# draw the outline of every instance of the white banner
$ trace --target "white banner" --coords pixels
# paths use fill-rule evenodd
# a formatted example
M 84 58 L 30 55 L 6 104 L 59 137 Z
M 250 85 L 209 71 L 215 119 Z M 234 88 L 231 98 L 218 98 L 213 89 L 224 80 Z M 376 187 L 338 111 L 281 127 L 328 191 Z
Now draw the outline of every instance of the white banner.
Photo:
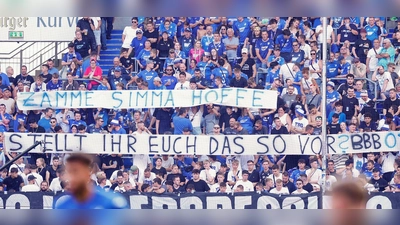
M 187 136 L 181 135 L 142 135 L 138 136 L 128 135 L 106 134 L 65 134 L 5 133 L 5 146 L 10 151 L 14 151 L 21 152 L 33 145 L 37 141 L 42 141 L 46 144 L 37 147 L 31 152 L 36 153 L 42 153 L 43 148 L 49 153 L 62 153 L 81 152 L 93 154 L 186 154 L 191 155 L 195 154 L 200 155 L 273 155 L 277 154 L 292 155 L 310 155 L 321 154 L 323 144 L 320 136 L 294 135 L 244 135 L 238 136 L 234 135 L 230 136 L 218 135 L 220 136 L 192 135 Z M 356 153 L 390 151 L 399 151 L 397 144 L 399 140 L 400 132 L 384 132 L 380 133 L 367 133 L 348 135 L 350 134 L 328 135 L 327 142 L 327 154 L 335 154 Z
M 72 41 L 75 35 L 76 25 L 79 17 L 0 17 L 0 40 L 12 40 L 19 41 L 17 40 L 30 41 Z
M 233 106 L 251 108 L 266 108 L 271 109 L 276 108 L 277 100 L 277 95 L 276 91 L 248 89 L 240 88 L 226 88 L 222 89 L 190 90 L 172 90 L 124 91 L 61 91 L 39 92 L 19 92 L 17 103 L 20 110 L 32 110 L 43 109 L 48 107 L 55 108 L 99 108 L 99 107 L 112 109 L 125 108 L 150 108 L 173 107 L 188 107 L 207 104 L 211 103 L 221 105 Z

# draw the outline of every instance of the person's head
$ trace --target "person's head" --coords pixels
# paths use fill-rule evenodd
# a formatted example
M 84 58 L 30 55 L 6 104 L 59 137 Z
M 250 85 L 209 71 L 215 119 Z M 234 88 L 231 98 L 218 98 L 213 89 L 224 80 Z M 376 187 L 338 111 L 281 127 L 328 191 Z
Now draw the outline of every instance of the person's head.
M 317 54 L 316 50 L 311 50 L 310 53 L 310 55 L 312 59 L 316 59 L 316 54 Z
M 41 67 L 41 69 L 42 73 L 46 73 L 47 75 L 49 68 L 50 67 L 46 64 L 43 64 Z
M 21 74 L 23 75 L 27 75 L 27 66 L 23 65 L 21 67 Z
M 196 169 L 195 169 L 192 171 L 193 179 L 194 180 L 196 181 L 200 179 L 200 170 Z
M 317 169 L 318 167 L 318 161 L 316 159 L 312 159 L 311 161 L 310 159 L 310 164 L 311 168 Z
M 92 69 L 96 68 L 97 65 L 95 64 L 97 64 L 96 60 L 91 60 L 90 62 L 90 66 Z
M 355 95 L 354 87 L 350 86 L 351 87 L 348 87 L 347 91 L 347 95 L 350 97 L 356 96 Z
M 349 209 L 365 209 L 367 201 L 367 194 L 365 189 L 359 183 L 355 182 L 347 181 L 349 182 L 340 182 L 333 186 L 332 193 L 332 209 L 346 210 Z
M 390 48 L 392 44 L 391 45 L 391 40 L 387 38 L 386 37 L 383 41 L 383 47 L 386 49 Z
M 196 68 L 194 71 L 194 75 L 199 78 L 202 77 L 202 74 L 200 69 Z
M 340 125 L 341 130 L 343 131 L 347 131 L 347 126 L 345 122 L 341 122 Z
M 276 189 L 279 191 L 283 188 L 283 181 L 281 179 L 277 179 L 275 182 Z
M 18 169 L 14 167 L 15 168 L 11 168 L 10 171 L 10 176 L 11 178 L 15 178 L 18 177 Z
M 138 20 L 139 22 L 138 17 L 132 17 L 131 21 L 132 23 L 132 27 L 137 27 L 138 25 Z
M 243 170 L 242 173 L 242 179 L 244 182 L 248 181 L 249 176 L 249 172 L 247 170 Z
M 308 79 L 309 77 L 309 68 L 306 68 L 306 67 L 302 69 L 302 74 L 305 79 Z
M 80 194 L 87 189 L 91 182 L 92 159 L 89 155 L 77 154 L 71 154 L 66 161 L 65 169 L 68 180 L 69 190 L 72 194 L 76 195 Z
M 274 176 L 279 176 L 280 172 L 279 170 L 279 166 L 277 165 L 273 165 L 271 169 L 272 169 L 272 172 Z
M 232 163 L 232 168 L 233 170 L 237 170 L 239 165 L 239 161 L 237 160 L 233 160 Z
M 175 176 L 173 179 L 173 184 L 177 186 L 180 186 L 181 180 L 180 182 L 180 177 L 179 176 Z

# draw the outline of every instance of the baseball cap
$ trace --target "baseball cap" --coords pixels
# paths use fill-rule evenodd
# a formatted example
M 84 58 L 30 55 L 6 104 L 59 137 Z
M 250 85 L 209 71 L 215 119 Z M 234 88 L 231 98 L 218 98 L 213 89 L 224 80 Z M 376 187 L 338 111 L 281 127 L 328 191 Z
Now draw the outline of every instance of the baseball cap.
M 28 182 L 29 181 L 35 180 L 37 178 L 33 175 L 29 175 L 31 176 L 28 176 L 27 180 L 28 178 Z
M 248 49 L 246 48 L 242 48 L 241 53 L 245 53 L 248 54 Z
M 121 72 L 121 68 L 118 66 L 114 68 L 114 71 L 117 72 Z
M 135 172 L 139 170 L 137 166 L 136 165 L 132 165 L 130 168 L 131 173 L 132 172 Z
M 2 89 L 3 92 L 7 91 L 11 91 L 7 88 Z
M 193 31 L 189 28 L 187 28 L 183 31 L 187 32 L 191 32 Z
M 175 64 L 176 63 L 182 63 L 182 60 L 178 58 L 176 59 L 175 59 L 173 63 Z
M 331 116 L 334 118 L 339 118 L 339 114 L 335 113 Z
M 330 80 L 327 84 L 327 86 L 331 86 L 333 89 L 335 86 L 335 84 L 331 81 Z
M 208 52 L 204 52 L 205 57 L 206 56 L 210 56 L 210 53 Z
M 156 76 L 153 80 L 153 81 L 157 81 L 161 82 L 161 78 L 157 77 Z
M 380 172 L 380 170 L 378 168 L 374 168 L 372 172 Z
M 361 97 L 365 97 L 363 96 L 368 97 L 368 95 L 367 91 L 362 91 L 360 94 Z
M 190 129 L 186 127 L 184 129 L 183 127 L 183 132 L 190 132 Z
M 296 112 L 297 113 L 303 116 L 305 116 L 304 112 L 305 111 L 301 109 L 297 109 Z
M 109 123 L 112 125 L 119 125 L 119 121 L 115 119 L 114 119 Z
M 139 28 L 136 32 L 136 34 L 143 34 L 143 31 L 140 29 Z

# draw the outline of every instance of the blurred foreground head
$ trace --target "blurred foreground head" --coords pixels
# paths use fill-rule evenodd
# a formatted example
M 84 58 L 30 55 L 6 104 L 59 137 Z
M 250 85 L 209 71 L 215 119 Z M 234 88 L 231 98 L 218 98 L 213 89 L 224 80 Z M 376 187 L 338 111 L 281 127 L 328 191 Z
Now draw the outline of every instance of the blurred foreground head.
M 340 182 L 335 185 L 332 190 L 332 209 L 365 209 L 368 198 L 366 190 L 363 188 L 359 182 L 351 181 L 346 181 L 344 182 Z

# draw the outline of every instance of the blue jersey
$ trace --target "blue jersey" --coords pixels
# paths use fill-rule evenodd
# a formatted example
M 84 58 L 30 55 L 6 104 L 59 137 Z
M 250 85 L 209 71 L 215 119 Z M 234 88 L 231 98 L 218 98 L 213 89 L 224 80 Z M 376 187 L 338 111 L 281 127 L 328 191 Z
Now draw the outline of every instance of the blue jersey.
M 51 118 L 47 119 L 44 117 L 42 118 L 38 121 L 38 126 L 40 126 L 44 128 L 46 132 L 47 131 L 50 130 L 51 126 L 50 125 L 50 119 Z
M 239 36 L 239 43 L 242 44 L 243 44 L 245 40 L 248 36 L 251 31 L 250 27 L 251 23 L 248 19 L 245 18 L 242 22 L 236 21 L 233 26 L 233 28 L 235 32 L 236 36 Z
M 143 66 L 146 66 L 147 63 L 146 62 L 150 57 L 150 51 L 145 49 L 142 49 L 138 54 L 137 58 Z
M 253 130 L 253 122 L 250 118 L 249 116 L 241 116 L 238 118 L 238 122 L 240 122 L 240 123 L 244 129 L 248 131 L 249 134 L 252 134 Z
M 57 89 L 62 88 L 62 82 L 60 79 L 55 85 L 53 82 L 53 81 L 48 82 L 46 86 L 46 89 L 47 91 L 52 90 L 59 90 Z
M 55 205 L 55 209 L 83 209 L 81 210 L 88 209 L 128 209 L 128 204 L 125 198 L 121 195 L 116 193 L 108 192 L 101 192 L 95 191 L 89 199 L 85 202 L 81 202 L 77 201 L 74 197 L 70 196 L 62 197 L 64 198 L 60 203 Z
M 378 39 L 381 32 L 380 33 L 380 29 L 379 27 L 375 25 L 371 26 L 368 24 L 366 27 L 365 25 L 365 29 L 367 33 L 367 39 L 371 41 L 372 42 L 376 39 Z
M 275 44 L 278 45 L 279 45 L 281 52 L 288 53 L 292 52 L 293 51 L 292 44 L 296 39 L 292 36 L 291 36 L 287 39 L 285 39 L 283 33 L 276 38 L 276 40 Z
M 186 118 L 182 118 L 178 116 L 174 117 L 173 118 L 174 130 L 174 134 L 182 134 L 184 128 L 188 128 L 189 130 L 193 130 L 193 127 L 190 120 Z
M 227 69 L 223 67 L 219 67 L 212 70 L 212 74 L 214 75 L 214 81 L 216 77 L 221 77 L 222 81 L 223 86 L 224 85 L 226 85 L 230 84 L 229 75 L 229 73 Z
M 5 125 L 1 124 L 3 125 L 0 125 L 0 132 L 4 132 L 9 130 L 8 129 Z M 7 113 L 5 113 L 4 116 L 4 118 L 10 121 L 10 123 L 12 119 L 13 119 L 11 115 Z M 0 121 L 1 123 L 3 119 L 0 115 Z
M 203 49 L 207 51 L 209 50 L 210 43 L 211 44 L 214 40 L 214 39 L 213 35 L 209 36 L 205 35 L 201 38 L 201 44 Z
M 300 175 L 305 174 L 306 174 L 306 170 L 305 169 L 302 171 L 299 169 L 295 169 L 297 170 L 294 170 L 290 176 L 290 177 L 293 181 L 294 184 L 300 177 Z
M 301 71 L 297 71 L 299 72 L 295 73 L 294 80 L 292 81 L 296 82 L 300 82 L 303 77 L 303 75 Z M 293 85 L 297 90 L 299 95 L 301 93 L 301 89 L 300 85 L 296 84 L 293 84 Z
M 223 42 L 216 43 L 212 42 L 214 43 L 211 43 L 208 47 L 207 51 L 210 52 L 211 52 L 212 49 L 215 49 L 218 55 L 218 56 L 222 56 L 225 50 L 225 46 Z
M 68 120 L 69 122 L 70 127 L 74 126 L 73 125 L 79 126 L 80 125 L 85 125 L 83 126 L 87 127 L 87 125 L 85 121 L 81 120 L 77 121 L 74 119 L 70 119 Z
M 108 90 L 108 87 L 106 85 L 102 84 L 100 84 L 97 89 L 98 90 Z
M 213 66 L 213 64 L 211 63 L 201 61 L 197 64 L 197 68 L 199 68 L 203 75 L 206 80 L 210 81 L 211 73 Z
M 112 129 L 111 134 L 126 134 L 126 130 L 121 127 L 117 132 L 117 130 L 113 130 Z
M 108 110 L 103 108 L 100 112 L 99 111 L 98 117 L 103 119 L 105 124 L 109 123 L 108 122 L 109 117 L 108 114 Z M 93 116 L 97 114 L 98 109 L 96 107 L 93 111 Z
M 174 90 L 175 87 L 177 83 L 178 82 L 176 77 L 172 76 L 165 76 L 165 75 L 161 77 L 161 81 L 162 85 L 166 87 L 167 90 Z M 169 81 L 170 85 L 166 85 Z
M 305 54 L 303 50 L 298 51 L 300 52 L 293 52 L 291 53 L 292 61 L 290 62 L 295 63 L 299 63 L 303 61 L 305 56 Z
M 158 77 L 158 75 L 155 71 L 151 70 L 151 71 L 144 70 L 137 74 L 138 79 L 139 78 L 143 78 L 142 79 L 148 82 L 148 86 L 149 90 L 154 90 L 155 88 L 154 84 L 153 83 L 154 78 L 157 77 Z
M 122 119 L 122 126 L 124 129 L 128 129 L 129 127 L 129 123 L 133 121 L 133 118 L 131 113 L 125 112 L 121 112 L 121 111 L 117 113 L 115 118 L 121 121 L 120 119 Z
M 327 100 L 327 104 L 333 103 L 341 99 L 340 98 L 340 97 L 338 92 L 334 90 L 331 92 L 327 91 L 326 94 Z
M 190 180 L 192 175 L 192 170 L 190 169 L 194 167 L 192 165 L 193 159 L 189 157 L 184 157 L 184 160 L 182 161 L 178 160 L 177 162 L 177 166 L 179 167 L 181 171 L 183 176 L 189 180 Z
M 326 64 L 327 70 L 327 78 L 332 78 L 338 76 L 339 72 L 340 64 L 335 60 L 332 62 L 328 61 Z
M 21 124 L 25 124 L 26 122 L 27 115 L 23 113 L 19 114 L 21 113 L 17 113 L 16 116 L 13 126 L 14 132 L 17 132 L 18 130 L 18 126 L 22 121 L 23 123 Z
M 173 40 L 176 35 L 177 29 L 176 25 L 173 22 L 172 24 L 171 22 L 170 27 L 167 31 L 167 29 L 165 29 L 164 24 L 161 25 L 159 29 L 159 30 L 160 35 L 161 37 L 163 32 L 167 32 L 168 33 L 168 37 L 172 39 Z
M 79 61 L 83 60 L 82 59 L 81 55 L 79 55 L 81 54 L 77 52 L 69 53 L 70 52 L 66 53 L 63 57 L 62 61 L 66 62 L 70 62 L 71 61 L 75 58 Z M 4 85 L 4 81 L 3 79 L 3 83 Z
M 271 70 L 267 73 L 265 80 L 265 89 L 269 90 L 271 88 L 271 84 L 274 82 L 275 78 L 279 78 L 280 77 L 279 74 L 279 70 L 275 71 L 275 72 Z
M 173 66 L 175 59 L 176 58 L 166 58 L 164 62 L 163 69 L 164 71 L 168 65 L 172 65 Z
M 351 73 L 350 72 L 351 65 L 349 64 L 351 63 L 346 62 L 345 64 L 341 65 L 340 66 L 341 71 L 342 69 L 341 73 L 342 75 L 347 74 Z
M 269 39 L 265 41 L 262 39 L 258 39 L 255 46 L 256 51 L 258 48 L 260 56 L 264 59 L 265 59 L 268 54 L 269 51 L 272 50 L 273 50 L 274 44 L 273 40 L 271 39 Z M 261 62 L 257 57 L 257 62 L 261 63 L 259 62 Z
M 184 36 L 182 37 L 181 37 L 180 41 L 179 41 L 182 48 L 182 50 L 185 54 L 185 55 L 189 56 L 190 49 L 191 50 L 194 46 L 195 42 L 193 38 L 192 37 L 188 38 L 185 38 Z
M 338 29 L 341 25 L 343 18 L 344 17 L 332 17 L 332 28 L 334 29 Z
M 137 58 L 139 54 L 144 48 L 144 44 L 147 39 L 147 38 L 143 36 L 140 40 L 136 37 L 133 39 L 130 46 L 134 49 L 135 49 L 135 57 Z

